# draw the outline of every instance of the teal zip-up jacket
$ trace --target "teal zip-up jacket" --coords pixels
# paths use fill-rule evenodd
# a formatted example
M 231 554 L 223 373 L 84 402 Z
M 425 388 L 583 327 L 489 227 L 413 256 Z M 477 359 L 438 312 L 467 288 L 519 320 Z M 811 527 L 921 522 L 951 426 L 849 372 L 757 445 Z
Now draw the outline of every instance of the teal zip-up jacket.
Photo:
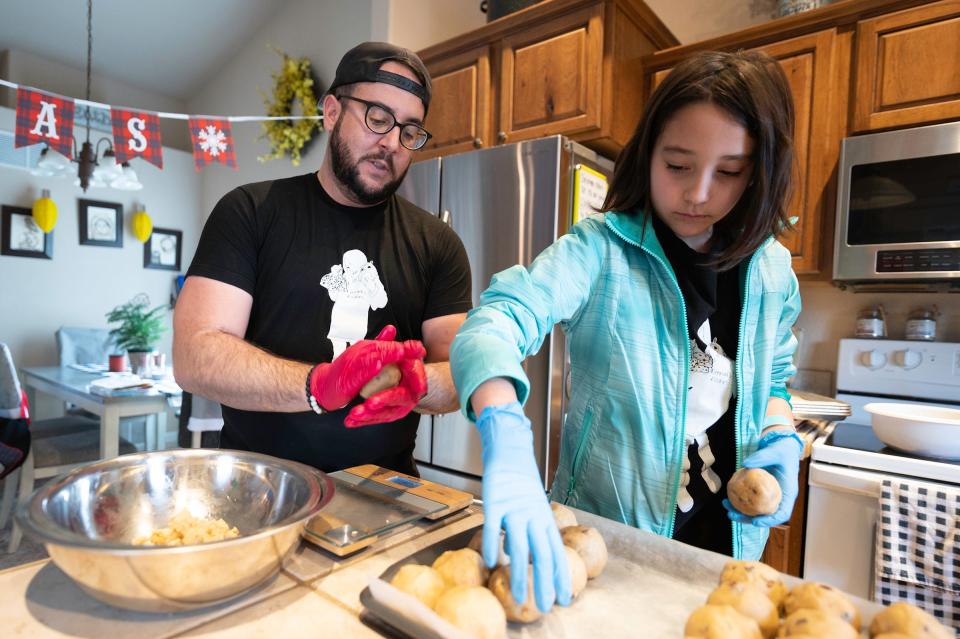
M 552 488 L 552 499 L 664 536 L 673 534 L 675 506 L 685 448 L 684 431 L 690 356 L 685 306 L 676 277 L 653 229 L 649 215 L 610 213 L 583 220 L 537 257 L 528 269 L 518 265 L 496 274 L 452 342 L 450 354 L 451 370 L 465 416 L 475 419 L 468 400 L 481 383 L 501 376 L 513 380 L 520 402 L 526 402 L 530 384 L 521 365 L 524 359 L 538 350 L 557 322 L 566 333 L 571 361 L 571 396 L 563 428 L 559 465 Z M 743 301 L 735 368 L 737 403 L 735 422 L 737 466 L 756 449 L 770 396 L 790 401 L 785 384 L 795 371 L 792 359 L 797 344 L 791 329 L 800 311 L 800 297 L 789 251 L 771 237 L 754 253 L 741 277 Z M 733 523 L 733 551 L 736 558 L 759 559 L 766 541 L 768 529 Z

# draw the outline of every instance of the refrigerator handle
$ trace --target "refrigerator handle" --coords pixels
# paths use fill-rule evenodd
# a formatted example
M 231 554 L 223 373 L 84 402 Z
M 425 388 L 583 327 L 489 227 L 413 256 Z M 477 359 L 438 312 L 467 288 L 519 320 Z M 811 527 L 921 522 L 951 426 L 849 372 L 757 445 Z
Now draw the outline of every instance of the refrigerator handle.
M 450 211 L 445 208 L 442 212 L 440 217 L 441 221 L 449 226 L 452 226 L 452 215 Z

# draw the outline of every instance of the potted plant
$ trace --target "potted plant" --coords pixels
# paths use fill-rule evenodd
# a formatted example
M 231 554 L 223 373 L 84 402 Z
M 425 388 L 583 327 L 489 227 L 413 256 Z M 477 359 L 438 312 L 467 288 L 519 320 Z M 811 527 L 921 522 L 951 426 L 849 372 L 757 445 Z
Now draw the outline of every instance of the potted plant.
M 118 349 L 127 351 L 133 373 L 138 375 L 149 370 L 150 355 L 155 345 L 166 328 L 164 324 L 163 312 L 169 309 L 169 305 L 160 305 L 148 311 L 149 299 L 146 294 L 139 294 L 128 302 L 116 307 L 106 314 L 108 322 L 113 323 L 119 322 L 119 326 L 109 331 Z

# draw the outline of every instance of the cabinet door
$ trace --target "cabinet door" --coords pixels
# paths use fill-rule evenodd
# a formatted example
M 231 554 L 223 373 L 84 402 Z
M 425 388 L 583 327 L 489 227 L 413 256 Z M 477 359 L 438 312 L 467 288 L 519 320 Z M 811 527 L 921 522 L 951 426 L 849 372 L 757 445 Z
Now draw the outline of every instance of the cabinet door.
M 785 232 L 779 239 L 791 252 L 796 274 L 816 274 L 825 268 L 825 258 L 830 252 L 832 233 L 827 222 L 832 220 L 835 206 L 832 177 L 839 155 L 845 97 L 835 73 L 836 31 L 831 29 L 759 47 L 779 61 L 788 79 L 794 100 L 796 121 L 794 142 L 796 168 L 794 190 L 787 209 L 789 215 L 799 218 L 794 231 Z
M 490 47 L 485 45 L 451 56 L 424 61 L 432 76 L 432 91 L 431 106 L 425 121 L 425 127 L 432 135 L 426 146 L 415 156 L 417 160 L 490 146 L 492 142 L 491 106 L 493 99 L 491 87 Z
M 603 4 L 598 4 L 547 21 L 531 28 L 506 36 L 502 41 L 500 81 L 500 101 L 497 143 L 511 142 L 557 134 L 571 134 L 600 128 L 601 84 L 603 53 Z
M 960 118 L 960 1 L 944 0 L 859 22 L 857 29 L 857 61 L 853 127 L 855 132 L 930 123 Z

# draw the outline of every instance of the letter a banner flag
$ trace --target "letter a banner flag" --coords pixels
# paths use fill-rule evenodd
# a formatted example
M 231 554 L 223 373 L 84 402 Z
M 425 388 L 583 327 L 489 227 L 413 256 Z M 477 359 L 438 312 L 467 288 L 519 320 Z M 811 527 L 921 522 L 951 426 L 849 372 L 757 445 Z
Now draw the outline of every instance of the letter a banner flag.
M 158 115 L 155 113 L 111 108 L 111 115 L 114 143 L 114 149 L 117 164 L 125 162 L 136 157 L 141 157 L 161 169 L 163 168 L 161 134 Z
M 189 117 L 189 124 L 196 170 L 200 170 L 209 163 L 218 162 L 237 169 L 235 152 L 232 137 L 230 121 L 226 119 L 221 119 L 201 117 Z
M 72 139 L 74 116 L 74 100 L 39 91 L 18 87 L 17 94 L 15 148 L 41 143 L 45 143 L 68 158 L 72 157 Z

